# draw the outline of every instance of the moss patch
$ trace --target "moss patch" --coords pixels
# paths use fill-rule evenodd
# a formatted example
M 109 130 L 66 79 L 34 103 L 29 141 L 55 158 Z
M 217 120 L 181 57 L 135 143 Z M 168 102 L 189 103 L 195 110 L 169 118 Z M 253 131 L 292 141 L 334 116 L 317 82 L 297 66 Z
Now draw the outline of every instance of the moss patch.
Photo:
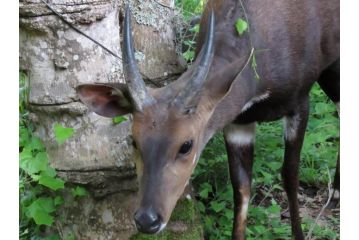
M 195 208 L 195 204 L 193 200 L 186 199 L 182 199 L 178 201 L 178 202 L 172 214 L 169 224 L 170 227 L 171 223 L 182 223 L 188 228 L 183 232 L 175 231 L 169 227 L 159 234 L 154 235 L 138 234 L 134 235 L 129 239 L 134 240 L 199 240 L 203 239 L 202 227 L 196 214 Z
M 181 221 L 184 223 L 190 224 L 194 223 L 196 215 L 194 201 L 192 200 L 186 199 L 183 199 L 179 200 L 171 216 L 170 221 Z

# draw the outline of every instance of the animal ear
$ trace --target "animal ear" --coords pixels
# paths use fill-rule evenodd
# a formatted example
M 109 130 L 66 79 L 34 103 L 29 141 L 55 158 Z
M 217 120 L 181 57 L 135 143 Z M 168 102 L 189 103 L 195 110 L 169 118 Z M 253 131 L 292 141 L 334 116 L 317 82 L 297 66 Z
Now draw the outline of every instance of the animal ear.
M 92 111 L 102 116 L 107 117 L 115 117 L 120 115 L 124 115 L 133 112 L 133 107 L 130 95 L 125 84 L 115 83 L 110 83 L 106 84 L 87 84 L 79 85 L 76 89 L 81 101 Z
M 214 107 L 229 93 L 234 82 L 239 81 L 244 78 L 243 76 L 245 75 L 250 78 L 248 75 L 248 69 L 249 68 L 245 69 L 246 65 L 246 58 L 242 58 L 234 62 L 225 66 L 220 70 L 211 76 L 211 79 L 207 79 L 208 83 L 206 87 L 206 91 L 203 93 L 204 97 L 204 101 L 208 101 L 212 103 Z M 249 85 L 253 85 L 256 81 L 250 81 Z

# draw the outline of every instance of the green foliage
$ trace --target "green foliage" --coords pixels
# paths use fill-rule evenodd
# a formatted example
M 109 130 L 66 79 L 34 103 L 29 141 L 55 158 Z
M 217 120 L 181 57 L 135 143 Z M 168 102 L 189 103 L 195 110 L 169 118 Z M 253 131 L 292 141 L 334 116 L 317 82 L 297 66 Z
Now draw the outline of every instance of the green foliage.
M 240 36 L 248 29 L 248 23 L 244 20 L 240 18 L 235 22 L 235 26 L 237 31 Z
M 88 194 L 86 190 L 82 187 L 78 186 L 77 187 L 71 190 L 71 192 L 74 197 L 78 197 L 85 196 Z
M 194 16 L 199 15 L 202 13 L 204 6 L 206 2 L 205 0 L 176 0 L 175 3 L 176 7 L 179 8 L 183 15 L 186 21 L 192 20 L 190 19 L 194 17 Z
M 123 116 L 119 116 L 112 118 L 112 120 L 115 125 L 118 124 L 123 123 L 121 122 L 127 121 L 127 118 Z
M 176 8 L 182 13 L 185 23 L 186 26 L 190 26 L 190 21 L 195 17 L 200 15 L 202 12 L 205 4 L 205 0 L 176 0 L 175 5 L 176 3 Z M 185 36 L 191 36 L 190 39 L 180 39 L 179 45 L 183 45 L 187 48 L 186 49 L 182 54 L 184 58 L 188 63 L 192 63 L 195 57 L 195 40 L 199 32 L 199 24 L 197 24 L 190 28 L 185 26 L 184 28 L 189 30 L 190 33 L 184 33 Z
M 65 188 L 65 182 L 61 179 L 57 177 L 55 169 L 50 166 L 47 152 L 45 147 L 41 140 L 33 134 L 35 127 L 28 118 L 27 103 L 28 90 L 27 89 L 27 78 L 25 74 L 20 71 L 19 114 L 20 112 L 19 125 L 19 168 L 20 177 L 19 181 L 20 205 L 20 231 L 19 235 L 20 239 L 47 239 L 51 240 L 60 239 L 57 234 L 45 237 L 41 237 L 46 226 L 50 228 L 50 231 L 56 231 L 53 226 L 58 217 L 56 213 L 58 209 L 64 202 L 60 191 L 73 190 L 79 196 L 83 196 L 85 190 L 81 188 Z M 74 131 L 72 128 L 67 128 L 55 123 L 54 130 L 55 137 L 58 144 L 64 143 L 67 139 L 73 135 Z
M 280 171 L 283 161 L 284 152 L 283 135 L 283 127 L 281 121 L 267 123 L 257 125 L 257 135 L 255 151 L 255 159 L 253 168 L 252 197 L 248 213 L 247 239 L 290 239 L 291 233 L 290 223 L 282 223 L 280 216 L 281 207 L 272 197 L 272 193 L 283 192 Z M 217 134 L 209 142 L 203 152 L 193 176 L 193 183 L 198 193 L 198 208 L 201 214 L 206 237 L 211 240 L 230 239 L 232 229 L 233 213 L 233 192 L 229 177 L 226 152 L 222 135 Z M 327 168 L 331 169 L 331 176 L 335 176 L 336 156 L 339 145 L 338 137 L 339 127 L 339 122 L 335 112 L 335 108 L 316 83 L 311 92 L 310 115 L 305 139 L 301 156 L 300 181 L 308 185 L 326 186 L 328 182 Z M 313 237 L 320 239 L 333 239 L 338 238 L 339 234 L 329 226 L 320 227 L 316 226 L 313 232 Z M 305 220 L 303 224 L 303 231 L 308 232 L 313 221 Z M 266 189 L 266 195 L 260 198 L 259 202 L 254 200 L 259 194 L 257 189 Z M 334 217 L 334 221 L 340 221 Z
M 54 205 L 53 198 L 48 198 L 40 197 L 35 200 L 28 206 L 26 210 L 26 214 L 29 218 L 33 218 L 36 224 L 38 225 L 42 225 L 42 224 L 46 225 L 51 226 L 54 220 L 53 216 L 49 215 L 52 213 L 56 210 Z
M 64 127 L 59 124 L 55 124 L 54 127 L 54 132 L 56 140 L 59 145 L 63 144 L 64 142 L 74 134 L 74 129 L 72 128 L 68 128 Z

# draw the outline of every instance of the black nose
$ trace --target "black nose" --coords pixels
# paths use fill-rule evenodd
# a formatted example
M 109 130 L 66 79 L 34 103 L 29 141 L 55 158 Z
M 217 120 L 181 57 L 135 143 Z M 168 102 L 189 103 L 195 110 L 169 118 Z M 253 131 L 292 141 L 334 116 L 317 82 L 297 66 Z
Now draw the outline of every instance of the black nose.
M 141 208 L 135 213 L 134 218 L 135 222 L 138 230 L 143 233 L 147 233 L 152 234 L 158 232 L 160 229 L 162 220 L 161 219 L 161 218 L 152 208 L 148 209 L 143 209 Z

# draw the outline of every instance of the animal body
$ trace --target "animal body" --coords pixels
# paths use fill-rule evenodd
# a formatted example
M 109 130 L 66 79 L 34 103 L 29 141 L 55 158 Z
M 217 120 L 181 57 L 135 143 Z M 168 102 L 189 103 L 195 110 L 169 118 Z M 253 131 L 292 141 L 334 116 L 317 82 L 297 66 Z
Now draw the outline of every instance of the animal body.
M 196 59 L 191 67 L 176 81 L 162 88 L 156 89 L 146 88 L 137 67 L 134 56 L 130 22 L 130 12 L 127 7 L 123 32 L 123 62 L 126 84 L 109 84 L 79 85 L 78 92 L 81 100 L 97 113 L 107 117 L 111 117 L 131 113 L 133 117 L 132 132 L 135 146 L 141 155 L 144 167 L 141 183 L 141 201 L 140 206 L 134 217 L 138 230 L 145 233 L 157 233 L 165 227 L 173 209 L 192 173 L 203 149 L 214 133 L 223 129 L 228 156 L 230 175 L 234 196 L 234 215 L 232 239 L 245 239 L 247 211 L 250 197 L 255 136 L 255 126 L 257 122 L 283 119 L 285 127 L 285 150 L 283 167 L 281 171 L 285 190 L 288 197 L 293 239 L 304 240 L 298 208 L 298 172 L 301 150 L 308 118 L 309 91 L 316 80 L 333 102 L 339 103 L 339 0 L 303 0 L 299 1 L 277 0 L 241 0 L 209 0 L 202 17 L 197 45 Z M 339 156 L 338 161 L 331 206 L 335 206 L 339 199 Z M 235 23 L 240 17 L 249 23 L 249 29 L 240 36 L 235 28 Z M 257 67 L 253 68 L 254 57 Z

